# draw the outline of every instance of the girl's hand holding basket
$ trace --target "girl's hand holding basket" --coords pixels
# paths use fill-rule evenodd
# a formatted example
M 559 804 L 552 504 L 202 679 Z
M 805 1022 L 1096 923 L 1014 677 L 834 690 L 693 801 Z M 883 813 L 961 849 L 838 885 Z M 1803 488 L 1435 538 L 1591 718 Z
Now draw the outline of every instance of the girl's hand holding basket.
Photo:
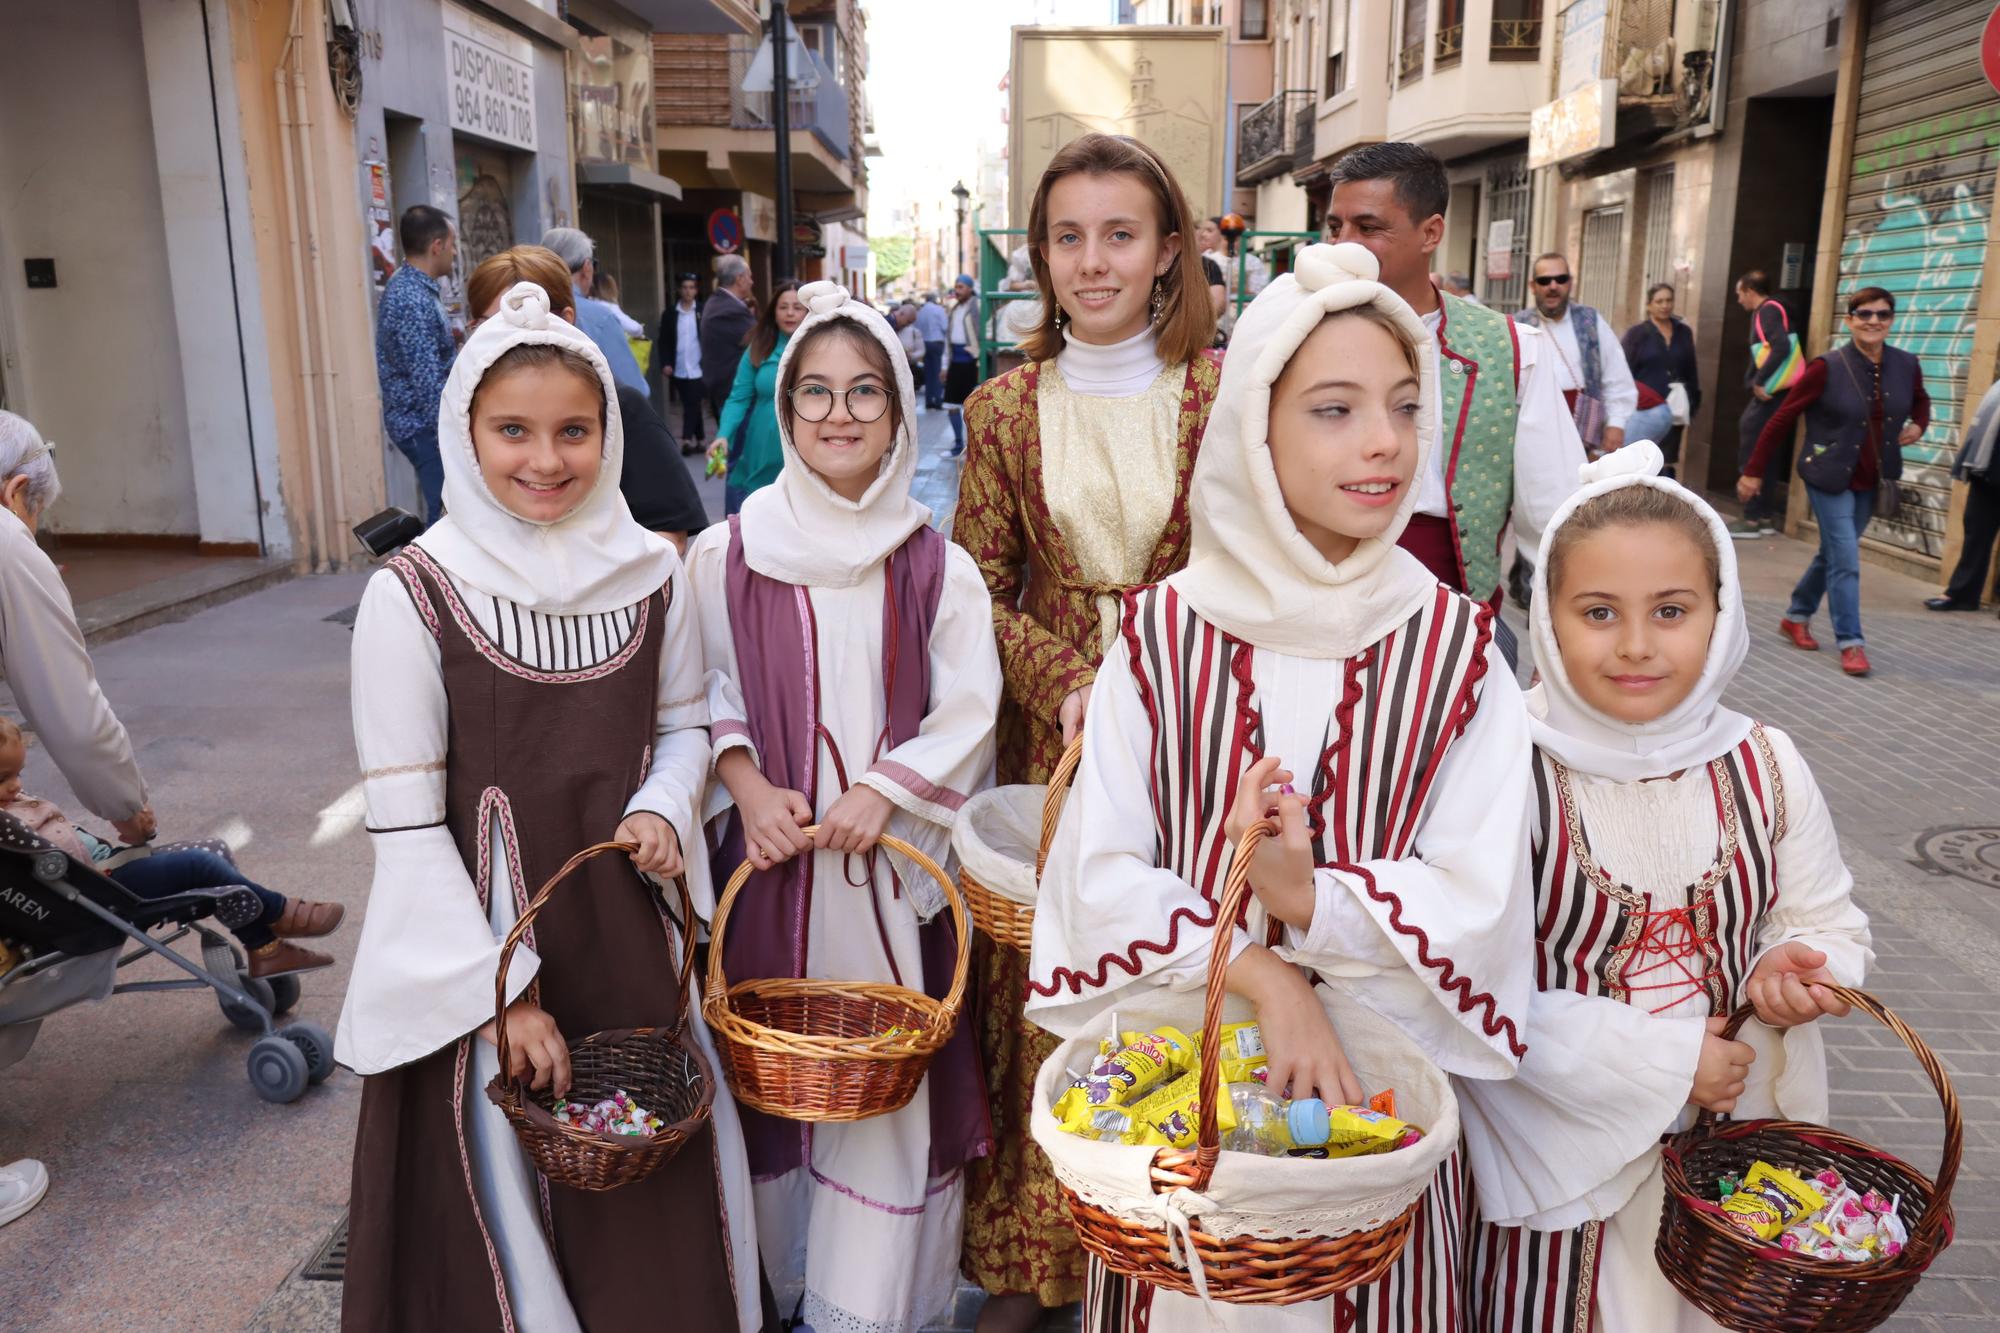
M 1272 820 L 1275 833 L 1257 843 L 1250 871 L 1251 890 L 1272 917 L 1302 930 L 1310 927 L 1316 905 L 1312 848 L 1304 800 L 1289 788 L 1294 774 L 1282 768 L 1280 759 L 1268 756 L 1253 763 L 1239 781 L 1235 800 L 1225 819 L 1225 834 L 1233 844 L 1241 844 L 1247 831 L 1261 820 Z
M 864 856 L 874 850 L 894 810 L 893 803 L 873 788 L 857 783 L 835 801 L 821 820 L 813 841 L 819 848 Z
M 1775 947 L 1760 960 L 1745 984 L 1746 996 L 1761 1023 L 1780 1030 L 1817 1020 L 1822 1014 L 1841 1018 L 1850 1012 L 1850 1006 L 1831 989 L 1838 984 L 1826 967 L 1826 955 L 1794 940 Z
M 736 805 L 743 824 L 746 857 L 756 870 L 767 870 L 814 846 L 812 837 L 804 831 L 812 822 L 812 810 L 801 792 L 775 786 L 763 774 L 747 750 L 738 748 L 727 751 L 717 762 L 717 772 Z
M 1267 1054 L 1266 1080 L 1270 1088 L 1294 1099 L 1316 1096 L 1329 1105 L 1365 1105 L 1367 1098 L 1312 983 L 1294 966 L 1263 947 L 1252 943 L 1228 966 L 1227 990 L 1249 1000 L 1255 1008 Z
M 1719 1114 L 1731 1112 L 1745 1089 L 1749 1068 L 1755 1058 L 1754 1047 L 1724 1035 L 1730 1023 L 1726 1017 L 1717 1016 L 1705 1020 L 1706 1030 L 1689 1099 L 1690 1103 L 1704 1110 Z
M 553 1018 L 531 1000 L 524 997 L 511 1002 L 505 1010 L 508 1045 L 508 1067 L 500 1072 L 508 1081 L 519 1081 L 534 1072 L 529 1086 L 536 1091 L 547 1089 L 558 1099 L 567 1093 L 571 1085 L 572 1071 L 568 1047 Z M 478 1028 L 478 1036 L 493 1045 L 499 1045 L 496 1021 L 490 1021 Z
M 612 841 L 633 844 L 635 849 L 630 855 L 639 871 L 668 880 L 682 873 L 684 866 L 678 835 L 669 822 L 659 815 L 648 811 L 639 811 L 628 816 L 620 823 Z

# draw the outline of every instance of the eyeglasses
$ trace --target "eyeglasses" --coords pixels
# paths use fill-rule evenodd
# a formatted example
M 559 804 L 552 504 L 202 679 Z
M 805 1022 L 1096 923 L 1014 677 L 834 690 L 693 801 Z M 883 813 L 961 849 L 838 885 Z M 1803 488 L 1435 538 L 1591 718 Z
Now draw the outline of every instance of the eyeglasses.
M 1572 281 L 1572 275 L 1566 274 L 1543 275 L 1535 276 L 1533 281 L 1536 286 L 1567 285 Z
M 1892 309 L 1870 307 L 1872 308 L 1848 311 L 1848 317 L 1856 322 L 1873 323 L 1887 323 L 1893 319 L 1894 313 Z
M 835 398 L 843 397 L 848 415 L 857 423 L 871 423 L 882 418 L 889 408 L 889 393 L 880 385 L 863 383 L 838 392 L 824 385 L 811 384 L 798 387 L 789 392 L 794 412 L 803 420 L 816 423 L 826 420 L 830 416 Z

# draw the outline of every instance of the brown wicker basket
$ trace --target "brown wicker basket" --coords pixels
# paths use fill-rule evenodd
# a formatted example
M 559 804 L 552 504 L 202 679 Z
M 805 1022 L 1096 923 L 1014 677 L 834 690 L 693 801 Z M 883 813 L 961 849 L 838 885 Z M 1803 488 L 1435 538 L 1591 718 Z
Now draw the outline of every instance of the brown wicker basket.
M 1935 1183 L 1908 1164 L 1845 1134 L 1811 1124 L 1770 1119 L 1721 1124 L 1704 1111 L 1692 1128 L 1671 1140 L 1664 1151 L 1665 1202 L 1655 1255 L 1666 1278 L 1693 1304 L 1725 1327 L 1748 1333 L 1782 1330 L 1817 1333 L 1857 1333 L 1877 1327 L 1900 1306 L 1936 1257 L 1951 1241 L 1954 1226 L 1950 1198 L 1960 1161 L 1963 1129 L 1958 1098 L 1940 1062 L 1920 1037 L 1875 998 L 1859 990 L 1831 987 L 1842 999 L 1886 1025 L 1911 1049 L 1942 1101 L 1945 1129 L 1941 1161 Z M 1756 1159 L 1808 1174 L 1833 1165 L 1853 1187 L 1900 1197 L 1911 1240 L 1898 1256 L 1860 1264 L 1811 1258 L 1758 1239 L 1727 1221 L 1713 1197 L 1719 1177 L 1742 1173 Z M 1746 1006 L 1733 1013 L 1723 1035 L 1733 1038 L 1754 1011 Z
M 684 877 L 676 877 L 684 952 L 678 974 L 681 1011 L 672 1028 L 641 1028 L 602 1032 L 568 1043 L 573 1076 L 568 1096 L 593 1103 L 621 1090 L 664 1122 L 662 1130 L 650 1138 L 596 1133 L 557 1122 L 552 1088 L 533 1092 L 526 1084 L 506 1079 L 510 1056 L 505 1019 L 506 979 L 512 956 L 557 885 L 582 864 L 608 851 L 629 854 L 637 848 L 630 843 L 606 842 L 579 852 L 549 879 L 511 929 L 503 945 L 495 984 L 498 1073 L 485 1092 L 511 1123 L 526 1154 L 548 1181 L 580 1190 L 602 1191 L 641 1181 L 667 1162 L 709 1118 L 714 1094 L 714 1073 L 699 1047 L 687 1039 L 696 934 L 692 904 Z
M 1002 895 L 982 884 L 970 870 L 961 865 L 960 884 L 974 925 L 999 944 L 1025 952 L 1031 948 L 1034 907 Z M 1040 881 L 1062 809 L 1064 797 L 1083 754 L 1080 736 L 1066 748 L 1047 782 L 1035 868 L 1036 882 Z
M 1336 1237 L 1220 1239 L 1193 1228 L 1190 1260 L 1202 1264 L 1209 1298 L 1226 1303 L 1284 1305 L 1319 1299 L 1378 1280 L 1396 1262 L 1408 1240 L 1421 1197 L 1384 1226 Z M 1182 1294 L 1197 1295 L 1189 1267 L 1171 1261 L 1175 1246 L 1164 1229 L 1133 1221 L 1095 1206 L 1064 1186 L 1063 1195 L 1072 1224 L 1085 1248 L 1115 1273 Z M 1159 1150 L 1150 1169 L 1155 1194 L 1182 1189 L 1207 1192 L 1221 1151 L 1217 1113 L 1220 1061 L 1201 1061 L 1197 1147 Z M 1238 845 L 1216 920 L 1235 921 L 1248 895 L 1251 860 L 1257 845 L 1278 830 L 1266 819 L 1252 826 Z M 1202 1021 L 1203 1041 L 1221 1026 L 1231 932 L 1218 928 L 1211 953 Z
M 728 982 L 723 973 L 725 929 L 752 868 L 746 860 L 731 876 L 713 918 L 703 1013 L 717 1046 L 725 1078 L 739 1102 L 784 1119 L 817 1122 L 853 1122 L 898 1110 L 911 1100 L 933 1056 L 951 1036 L 961 1012 L 968 974 L 970 937 L 963 898 L 948 876 L 923 852 L 887 834 L 878 844 L 902 855 L 941 884 L 953 916 L 957 946 L 953 980 L 944 1000 L 896 984 L 781 978 Z M 895 1036 L 882 1035 L 893 1027 L 907 1030 Z M 801 830 L 810 837 L 817 825 Z

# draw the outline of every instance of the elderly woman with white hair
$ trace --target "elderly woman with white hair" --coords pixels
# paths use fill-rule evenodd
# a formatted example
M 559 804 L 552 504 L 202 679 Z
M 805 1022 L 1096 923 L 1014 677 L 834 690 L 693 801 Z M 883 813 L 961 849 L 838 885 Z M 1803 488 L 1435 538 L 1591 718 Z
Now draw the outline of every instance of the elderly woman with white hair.
M 35 427 L 17 414 L 0 410 L 0 555 L 0 668 L 24 717 L 83 804 L 113 824 L 123 841 L 136 844 L 152 837 L 156 825 L 128 735 L 101 692 L 69 596 L 55 566 L 35 543 L 38 521 L 61 492 L 52 452 Z M 48 1175 L 40 1163 L 27 1158 L 0 1167 L 0 1226 L 32 1209 L 47 1190 Z

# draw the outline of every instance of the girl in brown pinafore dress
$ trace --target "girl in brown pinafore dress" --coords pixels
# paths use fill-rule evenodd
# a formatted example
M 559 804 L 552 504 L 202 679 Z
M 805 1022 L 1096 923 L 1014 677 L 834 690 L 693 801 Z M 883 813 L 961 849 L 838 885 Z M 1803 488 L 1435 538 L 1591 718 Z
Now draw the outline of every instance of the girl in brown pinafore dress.
M 632 863 L 671 871 L 683 846 L 700 849 L 692 811 L 707 764 L 702 662 L 683 572 L 669 547 L 632 523 L 617 486 L 621 447 L 612 380 L 590 340 L 550 314 L 540 288 L 522 284 L 472 336 L 453 369 L 440 411 L 449 515 L 372 579 L 355 622 L 353 707 L 377 869 L 337 1043 L 340 1060 L 366 1075 L 356 1145 L 343 1325 L 350 1330 L 569 1330 L 653 1327 L 669 1309 L 680 1327 L 722 1330 L 758 1327 L 756 1255 L 740 1129 L 726 1090 L 718 1086 L 713 1122 L 646 1181 L 598 1194 L 553 1186 L 533 1171 L 484 1089 L 498 1068 L 492 1033 L 499 944 L 529 898 L 573 851 L 615 835 L 641 843 L 634 859 L 599 857 L 563 884 L 515 956 L 508 978 L 510 1041 L 537 1078 L 567 1076 L 556 1060 L 562 1043 L 597 1030 L 671 1022 L 691 998 L 676 994 L 676 937 Z M 587 424 L 601 410 L 601 454 Z

